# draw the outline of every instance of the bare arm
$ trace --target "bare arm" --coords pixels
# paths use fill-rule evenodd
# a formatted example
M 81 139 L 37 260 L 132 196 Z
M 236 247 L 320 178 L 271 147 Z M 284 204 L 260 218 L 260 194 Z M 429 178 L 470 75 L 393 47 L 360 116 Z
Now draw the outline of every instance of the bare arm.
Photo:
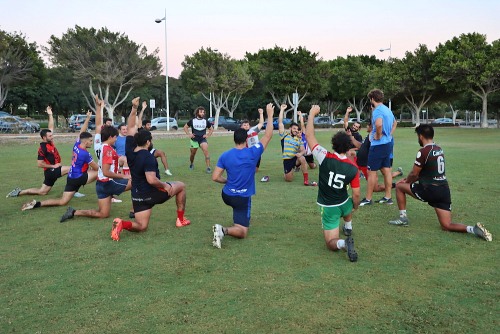
M 392 136 L 397 126 L 397 122 L 396 119 L 394 119 L 391 131 L 391 134 Z
M 314 123 L 314 117 L 319 114 L 321 108 L 317 105 L 313 105 L 309 113 L 307 126 L 306 129 L 306 137 L 308 145 L 311 150 L 312 151 L 314 147 L 318 144 L 318 142 L 315 136 Z
M 146 110 L 147 106 L 147 102 L 145 101 L 143 101 L 142 106 L 142 108 L 138 116 L 138 122 L 137 124 L 138 128 L 142 127 L 142 123 L 144 111 Z
M 156 172 L 152 171 L 153 172 L 145 172 L 145 175 L 148 183 L 152 186 L 160 190 L 167 190 L 166 185 L 167 187 L 167 184 L 162 182 L 156 176 Z
M 344 118 L 344 129 L 347 129 L 349 126 L 349 116 L 351 111 L 352 113 L 352 107 L 348 107 L 346 110 L 346 112 Z
M 205 138 L 207 138 L 211 136 L 214 130 L 214 128 L 215 127 L 211 126 L 208 128 L 208 132 L 209 133 L 205 134 Z M 208 124 L 208 121 L 207 122 Z
M 51 106 L 47 106 L 46 108 L 46 112 L 48 115 L 49 120 L 48 121 L 48 129 L 52 132 L 54 132 L 54 123 L 53 114 Z
M 283 123 L 284 111 L 287 107 L 287 105 L 286 104 L 282 104 L 280 107 L 280 112 L 278 118 L 278 129 L 280 134 L 282 134 L 285 130 L 284 124 Z M 267 124 L 272 126 L 272 119 L 270 123 Z M 267 126 L 266 127 L 267 129 Z
M 187 123 L 186 123 L 183 128 L 184 130 L 184 131 L 188 137 L 193 138 L 194 136 L 193 134 L 189 132 L 189 127 Z
M 87 131 L 89 122 L 92 114 L 91 110 L 87 111 L 86 118 L 83 125 L 82 126 L 80 132 L 80 134 Z
M 375 122 L 375 128 L 376 130 L 374 136 L 374 140 L 379 140 L 382 138 L 383 128 L 383 122 L 382 118 L 378 118 Z
M 303 132 L 304 130 L 305 132 L 305 128 L 303 116 L 301 111 L 298 111 L 297 114 L 299 118 L 300 122 L 300 126 Z
M 257 126 L 259 130 L 261 130 L 263 126 L 264 120 L 263 109 L 261 108 L 258 109 L 259 115 L 259 122 Z
M 93 170 L 97 171 L 99 169 L 98 164 L 94 161 L 92 161 L 89 165 Z
M 97 94 L 95 95 L 96 115 L 96 134 L 100 134 L 101 133 L 102 121 L 103 121 L 102 116 L 102 112 L 103 100 L 100 100 Z
M 266 149 L 268 144 L 270 141 L 272 137 L 273 133 L 273 128 L 272 123 L 273 121 L 274 107 L 272 103 L 268 103 L 266 107 L 267 117 L 267 123 L 268 125 L 266 126 L 265 133 L 261 140 L 261 144 L 265 147 L 263 148 Z M 263 117 L 262 114 L 261 112 L 261 117 Z
M 222 175 L 224 171 L 225 170 L 219 167 L 216 167 L 212 175 L 212 180 L 218 183 L 224 184 L 227 183 L 227 179 L 224 177 Z
M 360 201 L 360 189 L 359 187 L 357 188 L 352 188 L 352 194 L 353 204 L 353 208 L 354 210 L 358 209 Z
M 410 184 L 415 182 L 418 181 L 420 172 L 421 172 L 422 168 L 415 165 L 414 164 L 413 168 L 405 179 L 399 181 L 399 182 L 410 183 Z
M 128 136 L 134 136 L 137 132 L 137 123 L 136 125 L 137 119 L 137 111 L 140 97 L 137 97 L 132 100 L 132 106 L 130 114 L 128 120 L 127 125 L 128 133 L 127 131 Z
M 103 164 L 102 165 L 102 172 L 104 176 L 115 179 L 129 179 L 131 178 L 130 174 L 121 174 L 115 173 L 111 171 L 111 164 L 107 164 L 105 163 Z

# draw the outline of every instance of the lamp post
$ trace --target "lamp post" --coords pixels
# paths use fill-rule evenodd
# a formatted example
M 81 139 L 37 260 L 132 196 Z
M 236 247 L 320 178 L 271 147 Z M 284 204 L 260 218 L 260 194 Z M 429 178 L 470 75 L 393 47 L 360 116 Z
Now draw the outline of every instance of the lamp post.
M 391 60 L 392 56 L 391 58 L 392 49 L 391 42 L 389 48 L 382 48 L 379 50 L 380 52 L 389 51 L 389 56 L 388 60 Z M 389 104 L 388 108 L 392 110 L 392 103 L 390 98 L 389 100 Z
M 422 110 L 423 116 L 423 120 L 426 120 L 426 121 L 426 125 L 428 122 L 427 120 L 428 120 L 428 116 L 427 115 L 427 119 L 426 119 L 426 116 L 427 110 Z
M 209 103 L 210 103 L 209 107 L 210 113 L 210 118 L 214 117 L 212 115 L 212 92 L 210 92 L 209 99 Z M 218 49 L 214 49 L 213 52 L 217 53 L 218 51 Z
M 170 129 L 170 116 L 169 107 L 168 76 L 168 67 L 167 62 L 168 64 L 167 58 L 168 60 L 167 43 L 167 33 L 166 12 L 166 7 L 165 9 L 165 16 L 161 19 L 156 19 L 155 22 L 160 24 L 163 20 L 164 21 L 165 33 L 165 75 L 166 79 L 165 84 L 165 92 L 166 96 L 165 99 L 166 103 L 167 123 L 167 131 L 171 130 Z

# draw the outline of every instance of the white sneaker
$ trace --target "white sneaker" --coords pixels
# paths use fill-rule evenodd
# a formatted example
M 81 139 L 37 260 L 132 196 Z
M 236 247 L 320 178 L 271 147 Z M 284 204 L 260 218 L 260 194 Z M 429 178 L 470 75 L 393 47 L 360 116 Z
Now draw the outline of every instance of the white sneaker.
M 112 203 L 122 203 L 122 200 L 121 200 L 117 198 L 112 197 L 114 198 L 112 198 Z
M 21 210 L 23 211 L 28 210 L 29 210 L 33 209 L 36 204 L 36 200 L 34 198 L 33 200 L 24 204 L 23 205 Z
M 217 224 L 213 226 L 213 246 L 220 249 L 221 247 L 221 243 L 224 236 L 223 230 L 221 225 L 219 224 Z
M 75 198 L 79 198 L 87 196 L 86 195 L 82 193 L 76 192 L 74 195 Z
M 165 170 L 165 174 L 166 174 L 170 176 L 174 175 L 169 171 L 171 170 L 167 169 Z

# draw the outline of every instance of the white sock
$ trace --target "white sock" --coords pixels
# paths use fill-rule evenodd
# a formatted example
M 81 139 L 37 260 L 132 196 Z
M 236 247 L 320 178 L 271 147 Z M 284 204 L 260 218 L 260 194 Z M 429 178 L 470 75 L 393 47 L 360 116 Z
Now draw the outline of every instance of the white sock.
M 407 217 L 407 211 L 405 210 L 400 210 L 400 217 Z
M 474 234 L 474 226 L 469 226 L 465 227 L 467 228 L 467 233 L 468 233 Z
M 341 239 L 340 238 L 337 242 L 337 247 L 340 251 L 340 249 L 344 249 L 345 247 L 345 240 Z
M 350 222 L 345 222 L 344 225 L 346 229 L 352 229 L 352 221 L 348 221 Z

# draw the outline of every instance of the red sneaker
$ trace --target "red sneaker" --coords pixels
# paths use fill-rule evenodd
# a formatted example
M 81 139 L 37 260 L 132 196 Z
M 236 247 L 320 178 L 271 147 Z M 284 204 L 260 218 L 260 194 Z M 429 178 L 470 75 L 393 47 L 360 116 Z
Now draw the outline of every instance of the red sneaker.
M 182 221 L 178 218 L 177 217 L 176 223 L 176 227 L 181 227 L 185 226 L 190 225 L 190 220 L 189 220 L 185 218 Z
M 120 218 L 115 218 L 113 221 L 113 226 L 111 232 L 111 238 L 116 241 L 119 241 L 120 239 L 120 234 L 123 228 L 122 221 Z

